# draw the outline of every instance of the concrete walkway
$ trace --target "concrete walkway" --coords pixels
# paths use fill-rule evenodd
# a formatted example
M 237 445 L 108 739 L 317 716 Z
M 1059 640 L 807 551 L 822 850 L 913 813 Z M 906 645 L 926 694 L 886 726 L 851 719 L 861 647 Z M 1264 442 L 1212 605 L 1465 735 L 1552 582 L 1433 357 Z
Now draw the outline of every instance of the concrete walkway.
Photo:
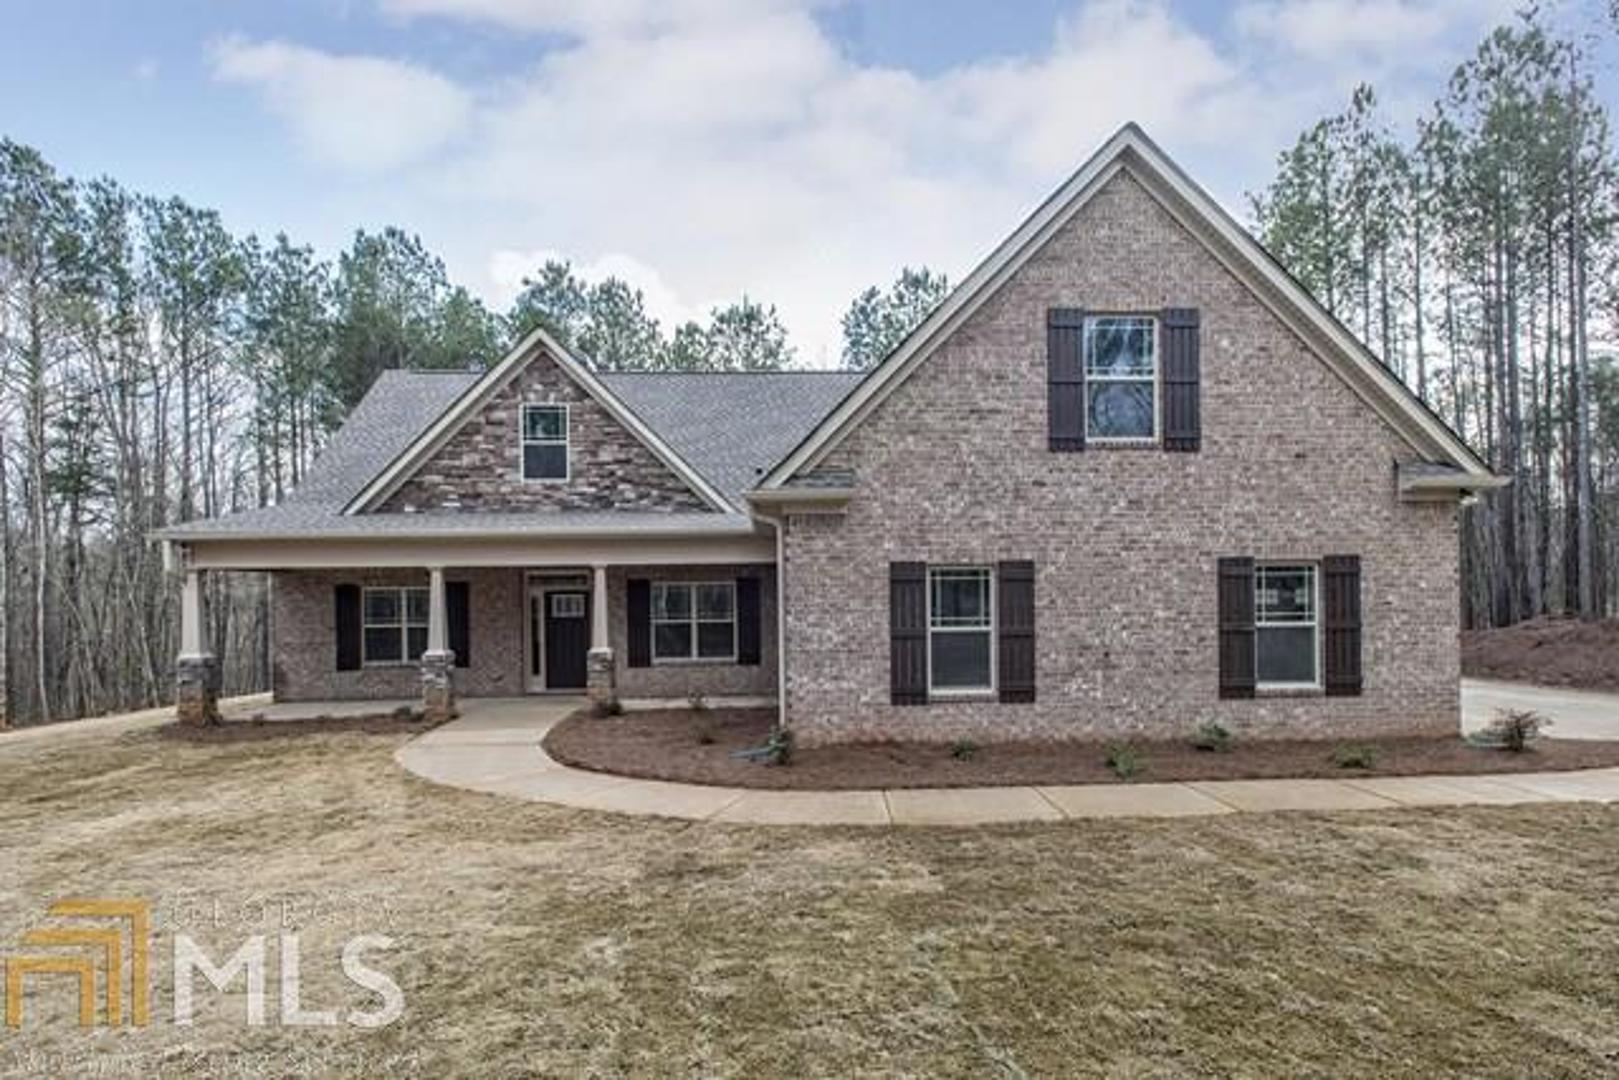
M 904 789 L 826 792 L 771 791 L 631 779 L 571 768 L 550 758 L 539 744 L 547 730 L 582 704 L 579 699 L 463 699 L 463 716 L 406 744 L 395 755 L 400 766 L 430 781 L 497 795 L 591 810 L 754 825 L 966 825 L 1111 817 L 1181 817 L 1284 810 L 1349 810 L 1428 806 L 1619 800 L 1619 768 L 1558 773 L 1521 773 L 1508 775 L 1228 781 L 945 789 Z

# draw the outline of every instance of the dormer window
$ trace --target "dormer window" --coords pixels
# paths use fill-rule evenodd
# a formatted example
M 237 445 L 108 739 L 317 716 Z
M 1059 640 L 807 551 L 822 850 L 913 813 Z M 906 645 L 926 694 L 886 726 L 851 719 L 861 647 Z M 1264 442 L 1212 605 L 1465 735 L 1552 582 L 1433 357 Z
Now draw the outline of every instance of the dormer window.
M 522 407 L 521 443 L 523 480 L 528 481 L 566 482 L 569 478 L 569 457 L 568 450 L 569 428 L 568 409 L 566 405 L 545 405 L 527 404 Z
M 1156 319 L 1142 316 L 1098 316 L 1085 319 L 1083 341 L 1084 349 L 1086 440 L 1092 443 L 1156 441 L 1159 437 Z

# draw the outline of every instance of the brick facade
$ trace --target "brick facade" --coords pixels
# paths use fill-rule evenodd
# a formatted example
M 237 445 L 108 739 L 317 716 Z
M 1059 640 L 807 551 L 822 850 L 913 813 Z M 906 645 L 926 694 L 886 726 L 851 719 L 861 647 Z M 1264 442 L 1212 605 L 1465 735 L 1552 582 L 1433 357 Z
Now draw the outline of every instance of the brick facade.
M 698 693 L 710 698 L 730 696 L 775 696 L 777 671 L 774 569 L 768 566 L 717 566 L 713 567 L 616 567 L 609 569 L 609 639 L 614 651 L 617 692 L 622 698 L 685 698 Z M 366 586 L 427 586 L 426 570 L 322 571 L 276 572 L 272 578 L 272 688 L 277 701 L 384 699 L 415 699 L 421 695 L 421 673 L 416 664 L 337 671 L 334 590 L 339 583 Z M 631 576 L 673 581 L 725 580 L 749 574 L 761 578 L 761 664 L 699 663 L 630 668 L 627 662 L 626 582 Z M 526 572 L 521 568 L 458 569 L 446 569 L 446 581 L 469 583 L 469 633 L 473 664 L 452 672 L 457 697 L 522 695 L 527 690 Z M 576 579 L 588 589 L 589 572 L 581 567 Z
M 1046 738 L 1177 734 L 1216 720 L 1240 735 L 1342 736 L 1456 731 L 1459 720 L 1457 513 L 1453 504 L 1405 505 L 1396 500 L 1393 466 L 1418 455 L 1132 177 L 1122 173 L 1107 185 L 842 443 L 821 467 L 853 470 L 857 491 L 845 515 L 790 518 L 785 557 L 788 721 L 803 744 L 871 739 Z M 1170 306 L 1202 310 L 1202 451 L 1090 448 L 1080 454 L 1047 450 L 1046 312 L 1049 307 L 1152 313 Z M 1036 703 L 959 702 L 897 708 L 889 704 L 888 565 L 891 560 L 981 564 L 1028 558 L 1036 562 Z M 1364 693 L 1356 698 L 1300 695 L 1221 701 L 1217 681 L 1216 560 L 1223 555 L 1315 561 L 1330 553 L 1362 556 Z
M 537 355 L 379 508 L 384 511 L 450 512 L 568 510 L 699 511 L 710 508 L 691 488 L 601 405 L 558 368 L 549 355 Z M 525 481 L 522 477 L 520 437 L 521 405 L 526 404 L 566 404 L 569 410 L 570 476 L 566 482 Z

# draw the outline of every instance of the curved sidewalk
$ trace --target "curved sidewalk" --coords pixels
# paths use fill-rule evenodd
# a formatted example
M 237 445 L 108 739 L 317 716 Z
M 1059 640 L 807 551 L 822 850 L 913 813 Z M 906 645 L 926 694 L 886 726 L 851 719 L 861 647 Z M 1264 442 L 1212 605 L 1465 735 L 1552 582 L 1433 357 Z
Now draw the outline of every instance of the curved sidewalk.
M 578 699 L 528 699 L 463 701 L 463 716 L 406 744 L 394 755 L 401 766 L 426 780 L 465 789 L 588 810 L 756 825 L 965 825 L 1107 817 L 1181 817 L 1283 810 L 1323 811 L 1467 805 L 1619 800 L 1619 769 L 1478 776 L 1371 777 L 1340 780 L 1264 780 L 825 792 L 764 790 L 696 785 L 619 777 L 572 768 L 550 758 L 539 743 L 550 727 L 581 705 Z

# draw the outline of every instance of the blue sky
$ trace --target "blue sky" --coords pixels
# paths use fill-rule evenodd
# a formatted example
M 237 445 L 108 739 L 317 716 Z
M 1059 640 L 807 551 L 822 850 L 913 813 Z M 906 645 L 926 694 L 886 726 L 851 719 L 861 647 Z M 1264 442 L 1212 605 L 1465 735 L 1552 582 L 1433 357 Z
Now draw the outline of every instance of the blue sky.
M 1339 106 L 1357 80 L 1375 83 L 1395 123 L 1408 124 L 1491 25 L 1511 15 L 1509 0 L 1082 0 L 818 2 L 811 0 L 282 0 L 272 3 L 16 0 L 0 45 L 0 133 L 31 144 L 72 175 L 111 174 L 133 188 L 218 208 L 236 231 L 285 232 L 332 255 L 356 228 L 396 223 L 421 234 L 461 282 L 503 307 L 525 271 L 550 254 L 569 257 L 590 274 L 617 273 L 637 283 L 666 324 L 746 293 L 778 304 L 808 364 L 835 360 L 838 317 L 853 293 L 914 263 L 962 274 L 1118 125 L 1134 118 L 1241 217 L 1243 192 L 1263 185 L 1275 156 L 1306 123 Z M 1566 0 L 1556 17 L 1575 24 L 1595 5 Z M 1613 32 L 1606 32 L 1604 87 L 1613 87 Z

